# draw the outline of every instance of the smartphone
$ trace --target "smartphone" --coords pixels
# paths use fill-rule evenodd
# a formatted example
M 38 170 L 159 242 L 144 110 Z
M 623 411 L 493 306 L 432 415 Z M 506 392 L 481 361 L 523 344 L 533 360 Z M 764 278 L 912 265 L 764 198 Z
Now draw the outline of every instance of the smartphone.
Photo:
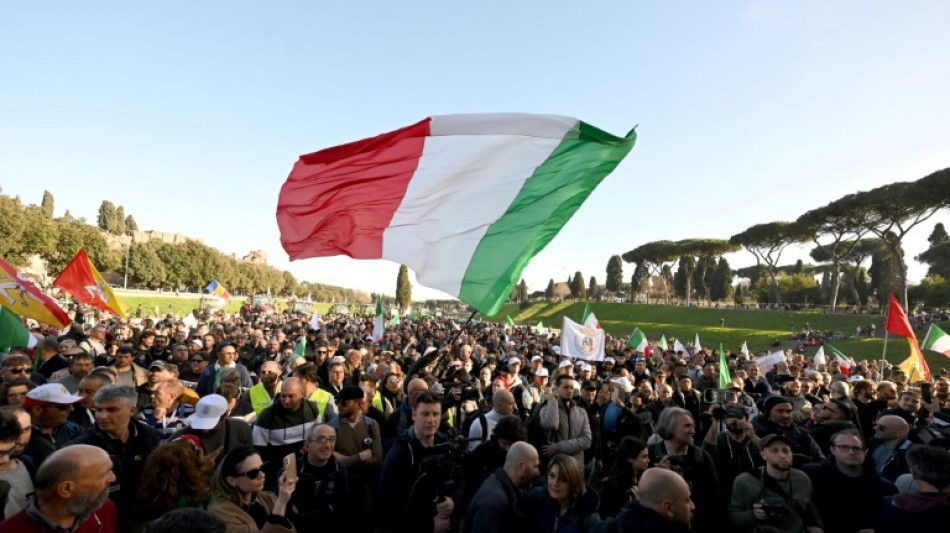
M 296 481 L 297 477 L 297 469 L 296 454 L 290 453 L 284 457 L 283 461 L 284 471 L 286 475 L 288 480 Z
M 920 388 L 921 392 L 921 396 L 924 403 L 933 403 L 932 387 L 932 383 L 921 383 Z

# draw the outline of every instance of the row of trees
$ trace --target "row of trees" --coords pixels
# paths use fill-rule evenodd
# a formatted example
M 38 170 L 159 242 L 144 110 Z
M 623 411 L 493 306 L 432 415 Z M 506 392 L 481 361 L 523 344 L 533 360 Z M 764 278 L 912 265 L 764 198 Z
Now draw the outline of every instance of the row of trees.
M 913 182 L 892 183 L 869 191 L 850 194 L 803 214 L 793 222 L 779 221 L 755 225 L 725 240 L 717 239 L 689 239 L 681 241 L 655 241 L 638 246 L 622 255 L 623 260 L 634 264 L 654 278 L 668 277 L 673 264 L 680 263 L 687 300 L 693 296 L 691 284 L 698 281 L 704 298 L 712 299 L 712 289 L 706 282 L 710 267 L 724 254 L 744 248 L 756 258 L 755 271 L 764 276 L 767 289 L 766 300 L 780 305 L 789 295 L 784 288 L 796 285 L 793 274 L 781 267 L 781 255 L 788 246 L 799 243 L 814 243 L 811 258 L 822 263 L 820 273 L 827 274 L 826 294 L 831 311 L 835 310 L 842 285 L 848 285 L 856 304 L 862 304 L 858 290 L 863 262 L 874 257 L 872 278 L 880 295 L 893 291 L 906 307 L 908 302 L 907 269 L 902 244 L 908 233 L 950 205 L 950 169 L 944 169 Z M 931 237 L 931 248 L 916 259 L 931 266 L 926 286 L 940 294 L 947 282 L 946 261 L 950 255 L 950 246 L 939 236 L 946 233 L 941 226 Z M 751 283 L 753 293 L 757 292 L 760 278 Z M 802 272 L 798 285 L 808 285 Z
M 104 201 L 99 212 L 99 227 L 87 224 L 84 219 L 74 219 L 67 210 L 63 217 L 53 218 L 53 195 L 46 190 L 41 205 L 24 205 L 19 198 L 0 194 L 0 253 L 0 257 L 15 267 L 28 265 L 31 257 L 38 256 L 46 263 L 48 272 L 55 277 L 80 249 L 85 249 L 93 264 L 103 273 L 113 271 L 127 277 L 132 286 L 199 291 L 215 278 L 233 294 L 263 293 L 270 290 L 273 295 L 310 294 L 317 301 L 368 303 L 371 297 L 365 292 L 298 280 L 290 273 L 267 265 L 239 261 L 197 241 L 172 244 L 158 241 L 136 242 L 126 249 L 111 249 L 105 232 L 118 234 L 137 229 L 131 215 L 125 216 L 123 207 L 115 208 L 111 202 Z M 117 230 L 119 220 L 123 221 L 125 230 Z M 128 268 L 126 272 L 126 253 L 128 257 Z

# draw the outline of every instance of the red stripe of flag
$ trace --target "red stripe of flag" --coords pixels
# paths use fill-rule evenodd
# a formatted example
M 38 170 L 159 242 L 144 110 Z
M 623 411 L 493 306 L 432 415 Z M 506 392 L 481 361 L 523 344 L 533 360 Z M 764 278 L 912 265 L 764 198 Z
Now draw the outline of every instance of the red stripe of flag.
M 380 258 L 382 254 L 382 237 L 400 204 L 421 157 L 430 122 L 428 118 L 416 124 L 371 138 L 327 149 L 300 157 L 282 188 L 278 199 L 277 218 L 283 247 L 292 260 L 313 257 L 344 255 L 360 259 Z

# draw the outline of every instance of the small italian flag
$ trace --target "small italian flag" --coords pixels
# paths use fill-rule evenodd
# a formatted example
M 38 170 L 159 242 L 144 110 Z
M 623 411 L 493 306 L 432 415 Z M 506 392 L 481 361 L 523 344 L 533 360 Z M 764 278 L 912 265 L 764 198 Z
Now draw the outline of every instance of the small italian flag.
M 0 349 L 17 348 L 32 348 L 37 345 L 37 340 L 23 324 L 17 315 L 5 307 L 0 307 Z
M 383 338 L 384 328 L 384 318 L 381 297 L 377 302 L 375 314 L 374 326 L 372 336 L 373 342 L 379 342 Z
M 307 340 L 306 336 L 303 336 L 295 348 L 293 355 L 291 357 L 290 362 L 292 363 L 296 358 L 305 356 L 307 344 Z
M 543 321 L 539 321 L 539 322 L 535 328 L 535 332 L 538 334 L 542 334 L 544 330 Z
M 648 346 L 648 342 L 646 337 L 644 333 L 639 328 L 635 328 L 629 339 L 627 343 L 628 346 L 641 353 L 645 352 L 645 351 Z
M 659 348 L 661 348 L 664 352 L 668 350 L 668 343 L 666 338 L 664 333 L 664 335 L 662 335 L 660 340 L 658 343 Z
M 719 347 L 719 359 L 720 357 L 719 365 L 719 389 L 725 389 L 732 381 L 724 350 L 721 341 Z
M 845 375 L 849 375 L 852 364 L 851 359 L 830 344 L 825 344 L 829 352 L 837 362 L 841 373 Z
M 585 306 L 584 313 L 581 322 L 585 327 L 593 329 L 602 329 L 588 302 Z
M 948 357 L 950 357 L 950 336 L 935 324 L 931 324 L 930 328 L 922 343 L 922 348 L 928 350 L 939 352 Z
M 512 319 L 509 315 L 506 315 L 506 327 L 511 328 L 513 328 L 515 325 Z

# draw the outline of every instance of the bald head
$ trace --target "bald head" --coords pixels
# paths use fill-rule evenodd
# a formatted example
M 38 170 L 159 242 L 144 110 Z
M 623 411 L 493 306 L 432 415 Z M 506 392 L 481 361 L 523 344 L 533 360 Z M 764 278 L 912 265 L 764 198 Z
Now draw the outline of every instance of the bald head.
M 539 456 L 535 446 L 523 441 L 518 441 L 511 445 L 507 453 L 505 462 L 503 468 L 515 486 L 521 486 L 529 484 L 539 475 Z
M 513 394 L 509 391 L 502 389 L 500 389 L 493 394 L 492 399 L 493 409 L 498 413 L 502 415 L 512 415 L 516 406 Z
M 638 491 L 641 504 L 657 512 L 672 522 L 688 526 L 691 522 L 693 505 L 690 498 L 690 489 L 685 480 L 678 473 L 662 468 L 655 467 L 646 470 L 642 476 L 638 485 Z
M 59 449 L 52 454 L 42 463 L 37 472 L 34 485 L 37 492 L 53 489 L 61 482 L 68 481 L 77 481 L 88 469 L 90 465 L 107 461 L 111 466 L 111 460 L 106 452 L 101 448 L 89 445 L 79 444 Z

